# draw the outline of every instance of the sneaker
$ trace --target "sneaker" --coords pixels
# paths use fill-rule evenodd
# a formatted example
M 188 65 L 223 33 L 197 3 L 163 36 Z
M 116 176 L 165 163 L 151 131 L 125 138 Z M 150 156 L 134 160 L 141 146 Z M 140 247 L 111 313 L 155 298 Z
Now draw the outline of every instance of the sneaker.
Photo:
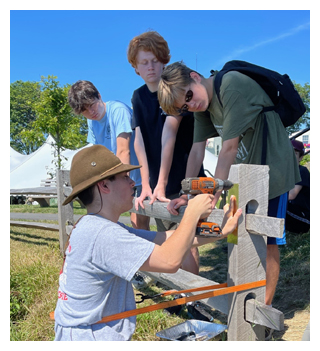
M 269 341 L 272 337 L 272 335 L 274 331 L 274 329 L 266 327 L 265 330 L 265 341 Z
M 198 301 L 196 301 L 189 304 L 187 304 L 188 316 L 193 319 L 199 320 L 212 322 L 214 318 L 202 307 L 200 302 Z
M 137 272 L 132 279 L 131 282 L 134 286 L 135 288 L 139 290 L 141 288 L 145 287 L 150 284 L 153 280 L 152 278 L 140 272 Z

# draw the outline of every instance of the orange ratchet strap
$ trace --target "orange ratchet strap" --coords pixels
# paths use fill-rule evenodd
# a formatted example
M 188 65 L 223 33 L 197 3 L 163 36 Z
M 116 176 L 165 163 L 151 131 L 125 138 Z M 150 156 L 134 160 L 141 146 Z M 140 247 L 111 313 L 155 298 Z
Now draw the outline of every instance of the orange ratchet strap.
M 94 324 L 107 323 L 116 320 L 138 315 L 144 313 L 151 312 L 157 310 L 184 304 L 191 301 L 200 300 L 217 296 L 251 289 L 261 287 L 266 285 L 266 280 L 257 281 L 238 285 L 229 287 L 227 287 L 227 283 L 219 284 L 208 286 L 177 291 L 175 290 L 171 290 L 158 295 L 165 296 L 171 294 L 178 294 L 187 293 L 206 290 L 212 290 L 204 293 L 186 297 L 179 298 L 171 301 L 167 301 L 160 303 L 148 306 L 119 313 L 104 317 L 99 321 Z M 50 312 L 50 319 L 54 320 L 54 312 Z

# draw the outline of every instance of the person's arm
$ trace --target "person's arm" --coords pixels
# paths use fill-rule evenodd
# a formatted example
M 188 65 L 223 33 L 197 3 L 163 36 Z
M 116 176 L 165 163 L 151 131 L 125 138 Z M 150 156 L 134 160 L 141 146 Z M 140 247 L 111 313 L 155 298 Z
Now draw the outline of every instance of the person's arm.
M 228 203 L 224 208 L 225 216 L 223 221 L 222 238 L 213 237 L 209 238 L 195 237 L 196 227 L 199 219 L 208 217 L 212 210 L 212 204 L 213 196 L 208 194 L 201 194 L 190 200 L 179 227 L 174 231 L 170 231 L 163 233 L 158 233 L 154 241 L 156 244 L 152 253 L 140 268 L 142 271 L 174 273 L 179 269 L 188 250 L 193 246 L 200 246 L 218 240 L 225 238 L 229 234 L 233 232 L 237 225 L 242 212 L 239 208 L 235 213 L 236 204 L 235 197 L 231 197 L 230 207 Z
M 288 200 L 294 200 L 297 196 L 301 190 L 302 189 L 302 185 L 295 185 L 295 187 L 289 191 L 288 198 Z
M 173 273 L 177 271 L 181 265 L 187 252 L 192 247 L 197 224 L 201 217 L 206 217 L 211 213 L 213 196 L 207 194 L 203 195 L 200 195 L 191 200 L 178 227 L 173 234 L 169 236 L 167 240 L 164 241 L 162 245 L 155 245 L 153 252 L 151 254 L 141 267 L 140 270 L 145 271 L 162 272 Z
M 122 163 L 126 164 L 130 164 L 130 141 L 131 133 L 120 133 L 117 137 L 117 150 L 116 155 L 120 160 Z
M 236 157 L 238 151 L 238 147 L 239 137 L 235 137 L 237 138 L 230 139 L 223 142 L 221 150 L 219 154 L 216 168 L 215 172 L 214 177 L 219 179 L 224 180 L 228 179 L 230 168 L 232 164 L 233 164 Z M 216 193 L 214 198 L 213 205 L 215 206 L 222 192 L 221 191 Z
M 170 200 L 165 197 L 165 192 L 168 181 L 168 178 L 172 163 L 173 156 L 176 139 L 177 131 L 178 133 L 179 126 L 183 117 L 179 116 L 167 116 L 163 129 L 162 133 L 162 137 L 161 144 L 162 142 L 161 157 L 161 162 L 159 175 L 157 184 L 152 195 L 150 203 L 151 204 L 156 200 L 169 202 Z
M 87 142 L 93 144 L 97 144 L 95 135 L 94 134 L 92 127 L 92 121 L 87 119 L 88 132 L 87 137 Z
M 140 127 L 136 127 L 135 129 L 136 135 L 135 133 L 134 147 L 139 164 L 143 167 L 140 168 L 141 176 L 142 188 L 141 195 L 136 199 L 135 206 L 136 210 L 138 210 L 139 204 L 144 210 L 144 207 L 143 202 L 146 197 L 151 197 L 152 193 L 149 182 L 149 171 L 146 153 L 143 138 L 141 132 Z
M 197 177 L 200 171 L 201 166 L 203 162 L 205 154 L 206 141 L 201 141 L 203 142 L 197 142 L 192 145 L 188 159 L 186 171 L 186 178 L 193 177 Z
M 186 173 L 186 178 L 191 177 L 197 177 L 204 159 L 205 151 L 206 141 L 194 143 L 190 151 L 187 164 Z M 178 209 L 182 206 L 186 205 L 188 201 L 188 195 L 183 195 L 178 198 L 174 199 L 168 204 L 167 209 L 170 213 L 174 215 L 178 215 Z

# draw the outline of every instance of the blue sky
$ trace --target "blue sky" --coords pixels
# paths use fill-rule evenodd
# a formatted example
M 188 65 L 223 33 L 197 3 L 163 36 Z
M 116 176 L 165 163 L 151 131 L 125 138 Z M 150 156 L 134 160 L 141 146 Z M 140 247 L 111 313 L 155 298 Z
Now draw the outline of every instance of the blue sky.
M 92 81 L 100 92 L 104 100 L 120 100 L 129 105 L 133 91 L 144 83 L 127 61 L 126 50 L 131 39 L 149 29 L 158 31 L 168 42 L 172 57 L 170 63 L 182 60 L 189 66 L 207 77 L 211 69 L 220 69 L 226 61 L 233 59 L 245 60 L 289 75 L 291 79 L 302 85 L 310 80 L 310 10 L 304 10 L 139 10 L 67 10 L 10 10 L 10 84 L 16 80 L 29 81 L 39 81 L 41 76 L 56 75 L 61 85 L 72 84 L 80 79 Z

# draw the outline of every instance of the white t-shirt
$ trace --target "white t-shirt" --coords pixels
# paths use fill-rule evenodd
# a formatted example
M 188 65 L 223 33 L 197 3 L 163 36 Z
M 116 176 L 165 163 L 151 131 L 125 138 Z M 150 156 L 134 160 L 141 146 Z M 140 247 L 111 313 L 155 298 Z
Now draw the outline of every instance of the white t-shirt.
M 66 251 L 66 258 L 62 273 L 60 274 L 59 283 L 58 300 L 55 312 L 55 329 L 56 335 L 55 340 L 130 340 L 135 328 L 136 318 L 132 317 L 102 324 L 94 324 L 106 316 L 136 308 L 131 280 L 137 271 L 150 255 L 154 248 L 154 240 L 156 232 L 135 229 L 127 227 L 120 223 L 115 223 L 96 215 L 86 215 L 76 225 L 71 234 L 69 245 Z

